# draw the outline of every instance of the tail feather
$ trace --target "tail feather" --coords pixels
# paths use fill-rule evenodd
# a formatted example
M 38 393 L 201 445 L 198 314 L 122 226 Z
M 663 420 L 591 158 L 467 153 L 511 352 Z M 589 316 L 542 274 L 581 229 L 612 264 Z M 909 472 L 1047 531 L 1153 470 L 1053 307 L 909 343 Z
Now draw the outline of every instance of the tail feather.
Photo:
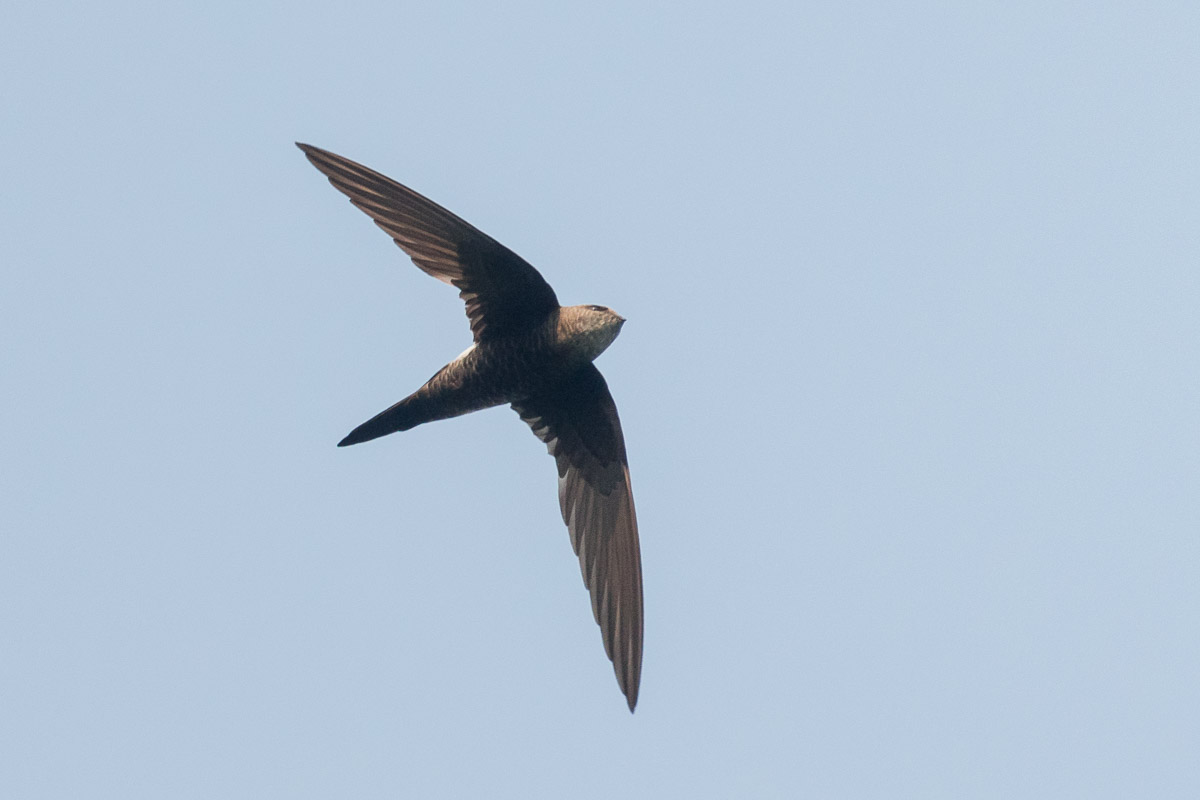
M 460 357 L 437 372 L 417 391 L 357 427 L 339 443 L 339 447 L 360 443 L 396 432 L 405 431 L 424 423 L 457 416 L 508 402 L 510 398 L 479 379 L 474 367 L 464 375 Z
M 384 436 L 396 432 L 405 431 L 437 417 L 421 410 L 426 404 L 415 402 L 417 396 L 413 395 L 400 401 L 357 427 L 338 443 L 338 447 L 349 446 Z

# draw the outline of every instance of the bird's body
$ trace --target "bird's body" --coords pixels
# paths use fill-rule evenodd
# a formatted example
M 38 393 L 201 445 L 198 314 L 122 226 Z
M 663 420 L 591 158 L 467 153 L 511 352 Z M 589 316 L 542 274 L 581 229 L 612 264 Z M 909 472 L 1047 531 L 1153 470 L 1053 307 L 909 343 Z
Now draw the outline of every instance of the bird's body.
M 297 145 L 332 184 L 388 233 L 421 270 L 458 288 L 467 308 L 475 343 L 410 395 L 353 430 L 338 446 L 352 445 L 429 422 L 509 403 L 556 458 L 559 476 L 559 501 L 609 657 L 631 712 L 636 704 L 641 672 L 643 624 L 640 549 L 624 441 L 615 405 L 603 377 L 592 363 L 616 338 L 625 320 L 607 307 L 591 305 L 562 307 L 542 276 L 520 257 L 448 211 L 395 181 L 345 158 L 309 145 Z
M 596 306 L 575 306 L 553 310 L 543 322 L 530 330 L 505 334 L 476 343 L 433 375 L 423 386 L 401 401 L 352 431 L 339 445 L 344 446 L 370 440 L 394 432 L 408 430 L 422 423 L 449 418 L 495 406 L 519 402 L 561 381 L 596 358 L 616 337 L 624 320 L 609 310 Z

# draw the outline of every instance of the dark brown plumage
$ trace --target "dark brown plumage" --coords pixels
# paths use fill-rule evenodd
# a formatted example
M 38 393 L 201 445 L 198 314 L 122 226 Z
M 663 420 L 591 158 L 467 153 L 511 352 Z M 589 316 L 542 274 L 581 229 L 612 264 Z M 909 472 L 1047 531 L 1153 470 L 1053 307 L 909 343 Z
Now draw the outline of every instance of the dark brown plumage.
M 638 534 L 624 441 L 615 405 L 602 375 L 591 362 L 615 339 L 625 320 L 602 306 L 560 307 L 552 289 L 532 266 L 487 235 L 412 190 L 354 162 L 318 148 L 297 143 L 309 160 L 398 244 L 423 271 L 460 289 L 475 341 L 469 350 L 440 370 L 417 391 L 353 430 L 338 446 L 354 444 L 430 422 L 509 402 L 545 444 L 558 463 L 560 504 L 603 637 L 605 647 L 631 712 L 636 705 L 641 671 L 643 631 L 642 582 Z

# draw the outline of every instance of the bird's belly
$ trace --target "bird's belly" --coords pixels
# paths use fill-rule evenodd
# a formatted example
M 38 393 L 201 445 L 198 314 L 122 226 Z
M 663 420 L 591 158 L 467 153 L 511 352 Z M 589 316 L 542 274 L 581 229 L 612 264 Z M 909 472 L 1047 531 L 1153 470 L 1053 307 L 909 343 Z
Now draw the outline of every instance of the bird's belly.
M 425 404 L 436 407 L 437 418 L 451 417 L 494 406 L 506 404 L 531 395 L 543 384 L 550 369 L 550 361 L 529 348 L 522 348 L 515 343 L 474 345 L 436 374 L 416 393 Z

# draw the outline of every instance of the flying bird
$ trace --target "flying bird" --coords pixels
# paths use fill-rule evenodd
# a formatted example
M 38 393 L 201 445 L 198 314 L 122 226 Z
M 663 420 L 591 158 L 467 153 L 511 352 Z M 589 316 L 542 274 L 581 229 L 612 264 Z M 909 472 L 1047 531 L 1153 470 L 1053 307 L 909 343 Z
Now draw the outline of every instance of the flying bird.
M 615 339 L 626 320 L 607 307 L 595 305 L 560 306 L 552 288 L 535 268 L 496 240 L 409 188 L 348 159 L 310 145 L 297 143 L 312 164 L 395 241 L 422 271 L 460 290 L 473 335 L 473 344 L 416 391 L 352 430 L 338 446 L 357 444 L 422 424 L 509 403 L 556 458 L 559 502 L 603 638 L 604 647 L 631 712 L 635 707 L 639 690 L 643 642 L 643 600 L 639 540 L 624 439 L 616 407 L 602 374 L 592 363 Z

